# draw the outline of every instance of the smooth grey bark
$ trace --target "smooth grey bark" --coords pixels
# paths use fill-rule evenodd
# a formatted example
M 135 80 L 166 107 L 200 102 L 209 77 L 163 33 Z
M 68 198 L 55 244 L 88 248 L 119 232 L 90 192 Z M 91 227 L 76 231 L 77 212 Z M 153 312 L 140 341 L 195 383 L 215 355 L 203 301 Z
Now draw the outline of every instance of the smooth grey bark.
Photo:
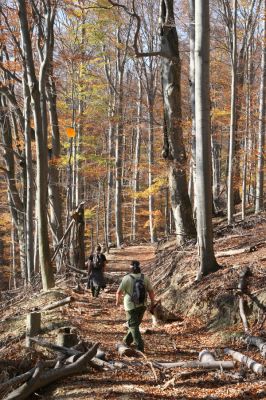
M 138 74 L 138 89 L 137 112 L 136 130 L 135 145 L 135 149 L 133 165 L 133 183 L 132 187 L 133 191 L 132 218 L 132 241 L 136 240 L 137 224 L 137 199 L 135 195 L 139 190 L 139 172 L 140 154 L 141 132 L 142 110 L 142 89 L 141 76 L 142 75 Z
M 48 173 L 47 150 L 47 126 L 45 86 L 47 75 L 47 66 L 49 59 L 50 47 L 50 37 L 54 21 L 54 12 L 51 8 L 50 2 L 47 1 L 44 14 L 45 18 L 45 38 L 42 50 L 39 47 L 39 53 L 40 63 L 38 80 L 36 73 L 28 21 L 26 5 L 25 1 L 21 0 L 17 0 L 19 22 L 20 24 L 20 31 L 22 42 L 23 53 L 26 64 L 27 77 L 31 96 L 32 111 L 34 120 L 36 143 L 36 160 L 37 166 L 36 181 L 37 191 L 36 189 L 37 207 L 36 212 L 38 224 L 39 257 L 42 279 L 43 289 L 47 290 L 53 287 L 55 283 L 51 265 L 49 246 L 47 215 L 47 198 L 48 186 L 47 181 Z
M 247 188 L 247 182 L 248 160 L 248 152 L 250 145 L 250 133 L 251 111 L 251 63 L 252 63 L 251 59 L 252 55 L 250 49 L 247 54 L 247 60 L 246 83 L 246 124 L 244 136 L 244 149 L 243 156 L 242 179 L 242 197 L 241 208 L 242 220 L 246 219 L 245 218 L 246 212 Z
M 122 77 L 120 74 L 119 92 L 118 99 L 117 114 L 120 121 L 117 124 L 116 128 L 115 151 L 115 223 L 116 239 L 116 243 L 118 248 L 120 247 L 123 241 L 122 215 L 122 158 L 123 136 L 123 122 L 121 121 L 122 117 L 122 104 L 123 98 L 121 90 L 123 90 L 122 86 L 123 82 Z
M 25 216 L 24 204 L 16 184 L 16 172 L 11 127 L 9 116 L 6 113 L 7 104 L 3 96 L 0 96 L 0 124 L 3 147 L 3 157 L 5 165 L 4 170 L 6 177 L 8 197 L 12 218 L 14 222 L 18 237 L 19 244 L 20 266 L 23 279 L 27 282 L 28 280 L 26 260 L 26 250 L 24 229 L 25 225 L 25 221 L 24 214 Z M 21 158 L 22 168 L 25 164 L 25 159 Z
M 212 217 L 212 188 L 211 165 L 211 148 L 210 125 L 210 105 L 209 82 L 209 62 L 210 42 L 209 31 L 210 33 L 209 16 L 209 0 L 197 0 L 195 4 L 195 104 L 196 126 L 196 198 L 197 220 L 197 229 L 199 260 L 199 268 L 197 276 L 198 281 L 201 277 L 217 270 L 218 266 L 214 255 L 213 244 Z
M 234 172 L 235 142 L 236 120 L 236 90 L 237 80 L 236 76 L 237 72 L 237 34 L 236 30 L 237 20 L 237 0 L 234 0 L 234 15 L 232 23 L 233 24 L 232 33 L 232 43 L 231 76 L 231 103 L 230 124 L 229 145 L 228 168 L 228 172 L 227 185 L 228 189 L 227 196 L 227 218 L 228 224 L 231 224 L 233 220 L 234 206 L 234 179 L 235 175 Z
M 156 95 L 158 88 L 157 82 L 158 80 L 158 73 L 159 63 L 157 59 L 153 57 L 149 57 L 144 63 L 143 59 L 141 67 L 143 72 L 143 84 L 146 94 L 147 104 L 148 134 L 147 148 L 148 168 L 148 187 L 151 188 L 153 184 L 154 174 L 154 137 L 155 119 L 154 110 Z M 149 223 L 150 239 L 151 243 L 155 243 L 157 240 L 157 236 L 154 213 L 155 213 L 155 197 L 151 190 L 148 197 L 149 219 Z M 158 38 L 154 30 L 155 29 L 154 24 L 150 22 L 151 26 L 150 29 L 150 33 L 147 37 L 145 45 L 151 53 L 157 45 Z M 150 21 L 154 21 L 154 10 L 149 3 L 146 10 Z M 147 34 L 147 26 L 145 31 Z M 142 42 L 141 45 L 143 47 Z
M 114 181 L 113 160 L 115 156 L 114 147 L 114 127 L 113 123 L 112 118 L 114 114 L 114 107 L 110 103 L 109 114 L 109 118 L 108 141 L 108 161 L 107 184 L 107 198 L 106 203 L 107 210 L 106 229 L 106 233 L 108 240 L 108 244 L 112 242 L 111 228 L 112 222 L 112 215 L 113 195 Z
M 30 283 L 34 274 L 34 247 L 33 249 L 34 241 L 34 179 L 32 161 L 31 137 L 30 114 L 30 100 L 30 93 L 27 81 L 26 73 L 24 71 L 23 84 L 24 108 L 24 130 L 25 150 L 26 172 L 26 205 L 25 226 L 26 254 L 27 272 L 28 280 Z
M 189 77 L 190 95 L 191 117 L 191 149 L 190 166 L 190 170 L 189 185 L 188 190 L 191 203 L 194 207 L 195 203 L 194 199 L 195 179 L 196 171 L 195 154 L 196 150 L 195 131 L 195 0 L 189 0 L 189 19 L 190 23 L 189 27 L 190 41 L 190 60 Z
M 240 180 L 241 160 L 241 153 L 242 135 L 241 124 L 244 82 L 247 53 L 254 35 L 261 5 L 261 0 L 253 0 L 247 4 L 238 3 L 232 0 L 233 6 L 231 6 L 231 0 L 219 0 L 220 6 L 220 11 L 223 10 L 222 14 L 228 33 L 227 37 L 229 50 L 236 69 L 234 79 L 234 83 L 232 78 L 231 92 L 235 91 L 234 100 L 235 104 L 234 117 L 234 131 L 233 144 L 230 149 L 233 155 L 233 161 L 230 167 L 232 171 L 232 178 L 228 177 L 228 180 L 231 179 L 229 190 L 233 192 L 233 200 L 230 198 L 228 218 L 230 224 L 233 219 L 233 209 L 235 204 L 239 204 L 241 201 L 240 192 L 241 178 Z M 242 34 L 238 38 L 239 44 L 235 46 L 235 31 L 236 18 L 242 26 Z M 235 15 L 235 9 L 239 9 Z M 231 105 L 232 103 L 232 92 L 231 94 Z
M 113 71 L 109 57 L 105 53 L 104 59 L 105 74 L 108 86 L 109 95 L 108 114 L 108 118 L 109 124 L 108 129 L 107 150 L 108 154 L 107 175 L 107 187 L 106 208 L 107 206 L 106 215 L 106 234 L 108 239 L 107 244 L 112 242 L 111 228 L 112 222 L 113 196 L 114 186 L 114 168 L 113 161 L 115 158 L 115 148 L 114 144 L 115 130 L 114 120 L 116 103 L 117 92 L 116 88 L 117 82 L 117 71 L 113 72 Z M 105 52 L 106 48 L 104 46 L 103 51 Z
M 188 194 L 188 189 L 186 173 L 187 163 L 187 159 L 183 140 L 181 102 L 180 71 L 181 66 L 180 62 L 177 31 L 175 25 L 173 6 L 173 0 L 167 1 L 161 0 L 161 50 L 163 54 L 167 54 L 169 57 L 162 57 L 161 62 L 161 67 L 164 107 L 164 146 L 163 155 L 167 162 L 168 167 L 169 187 L 172 208 L 175 224 L 177 243 L 181 244 L 188 238 L 196 235 L 195 225 L 193 220 L 191 203 Z
M 57 91 L 53 74 L 53 63 L 52 56 L 54 45 L 54 34 L 52 30 L 51 35 L 51 57 L 49 69 L 49 76 L 46 82 L 46 87 L 48 106 L 52 137 L 52 147 L 49 151 L 49 171 L 48 194 L 50 209 L 50 220 L 53 236 L 54 249 L 61 239 L 63 235 L 62 208 L 62 202 L 60 190 L 59 174 L 57 162 L 60 157 L 60 134 L 57 107 Z M 56 258 L 57 270 L 59 266 L 59 258 Z
M 153 88 L 148 88 L 152 90 L 147 93 L 148 113 L 148 185 L 150 189 L 153 182 L 153 177 L 154 155 L 154 102 L 155 100 Z M 149 207 L 149 219 L 150 239 L 151 243 L 155 243 L 157 240 L 156 228 L 154 222 L 154 195 L 150 193 L 148 201 Z
M 213 200 L 214 210 L 216 213 L 219 209 L 219 201 L 221 182 L 221 147 L 214 134 L 212 134 L 211 137 L 212 159 L 212 186 Z
M 122 205 L 122 169 L 123 147 L 124 124 L 123 117 L 124 88 L 123 86 L 124 82 L 124 75 L 126 58 L 127 56 L 129 31 L 126 41 L 124 54 L 121 54 L 121 50 L 120 47 L 122 42 L 120 28 L 117 31 L 117 68 L 116 66 L 117 74 L 117 89 L 116 108 L 117 122 L 116 126 L 115 147 L 115 222 L 116 244 L 118 248 L 120 247 L 123 242 Z
M 261 76 L 260 93 L 259 116 L 259 127 L 257 145 L 257 166 L 256 187 L 256 191 L 255 212 L 258 213 L 264 209 L 264 164 L 265 142 L 265 132 L 266 94 L 266 3 L 264 0 L 264 8 L 263 31 L 262 49 L 261 66 Z

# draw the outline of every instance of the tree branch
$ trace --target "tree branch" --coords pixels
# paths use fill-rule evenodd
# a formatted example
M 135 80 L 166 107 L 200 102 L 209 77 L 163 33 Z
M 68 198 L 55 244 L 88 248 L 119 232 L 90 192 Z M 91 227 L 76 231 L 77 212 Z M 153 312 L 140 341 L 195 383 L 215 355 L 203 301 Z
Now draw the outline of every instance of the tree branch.
M 109 3 L 114 7 L 119 7 L 123 9 L 127 14 L 135 19 L 137 24 L 136 30 L 134 36 L 133 47 L 135 52 L 135 56 L 138 58 L 143 57 L 150 57 L 159 56 L 171 59 L 173 58 L 168 54 L 164 52 L 160 51 L 152 52 L 140 52 L 138 46 L 139 34 L 141 26 L 141 19 L 139 15 L 135 12 L 134 4 L 134 0 L 132 4 L 133 9 L 132 13 L 128 8 L 128 7 L 122 4 L 117 3 L 112 0 L 108 0 Z

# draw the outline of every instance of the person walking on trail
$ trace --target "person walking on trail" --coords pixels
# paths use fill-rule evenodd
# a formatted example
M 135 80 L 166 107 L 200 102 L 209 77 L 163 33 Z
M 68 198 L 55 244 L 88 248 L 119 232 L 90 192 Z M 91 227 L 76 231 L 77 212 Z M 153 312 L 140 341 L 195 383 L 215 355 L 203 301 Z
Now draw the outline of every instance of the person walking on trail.
M 106 286 L 104 275 L 104 273 L 106 266 L 107 261 L 105 256 L 101 251 L 101 247 L 102 246 L 98 245 L 94 254 L 91 255 L 88 260 L 88 281 L 87 288 L 91 288 L 92 296 L 94 297 L 98 297 L 101 289 L 104 289 Z
M 153 288 L 149 279 L 146 275 L 142 274 L 139 261 L 135 260 L 131 262 L 131 273 L 124 276 L 116 293 L 116 305 L 118 306 L 121 301 L 123 293 L 124 295 L 124 309 L 125 309 L 128 327 L 128 332 L 122 341 L 128 346 L 133 343 L 136 345 L 137 349 L 143 352 L 144 350 L 144 342 L 141 336 L 139 327 L 141 323 L 147 307 L 147 295 L 148 293 L 151 303 L 151 311 L 154 306 L 155 297 Z

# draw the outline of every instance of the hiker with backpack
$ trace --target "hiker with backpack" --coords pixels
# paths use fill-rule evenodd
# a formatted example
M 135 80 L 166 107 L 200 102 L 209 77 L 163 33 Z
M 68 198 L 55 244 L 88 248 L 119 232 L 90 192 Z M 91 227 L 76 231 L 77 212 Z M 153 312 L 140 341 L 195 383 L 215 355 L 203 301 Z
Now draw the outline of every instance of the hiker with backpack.
M 123 293 L 124 295 L 124 309 L 125 309 L 128 327 L 128 331 L 123 340 L 126 345 L 128 346 L 134 343 L 138 349 L 142 352 L 144 351 L 144 343 L 139 328 L 140 325 L 147 307 L 147 295 L 148 293 L 151 303 L 151 310 L 154 306 L 155 296 L 152 286 L 148 277 L 141 273 L 140 265 L 139 261 L 135 260 L 131 262 L 131 273 L 124 276 L 116 293 L 116 306 L 120 304 Z
M 91 288 L 92 296 L 94 297 L 98 297 L 101 289 L 104 289 L 106 286 L 104 275 L 104 273 L 107 261 L 105 256 L 101 251 L 101 247 L 99 244 L 96 248 L 96 252 L 89 257 L 88 262 L 88 281 L 87 288 Z

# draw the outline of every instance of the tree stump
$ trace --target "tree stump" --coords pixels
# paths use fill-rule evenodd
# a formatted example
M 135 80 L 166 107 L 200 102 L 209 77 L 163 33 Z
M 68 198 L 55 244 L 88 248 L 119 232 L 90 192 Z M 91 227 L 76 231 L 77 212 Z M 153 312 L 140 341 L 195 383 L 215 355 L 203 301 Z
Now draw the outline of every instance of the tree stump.
M 57 345 L 70 348 L 78 344 L 78 340 L 77 333 L 70 327 L 63 327 L 59 329 L 58 332 L 56 343 Z
M 31 346 L 31 342 L 30 337 L 35 336 L 40 333 L 41 327 L 41 313 L 39 312 L 30 312 L 32 313 L 27 314 L 26 319 L 26 344 L 25 342 L 26 347 L 30 347 Z

